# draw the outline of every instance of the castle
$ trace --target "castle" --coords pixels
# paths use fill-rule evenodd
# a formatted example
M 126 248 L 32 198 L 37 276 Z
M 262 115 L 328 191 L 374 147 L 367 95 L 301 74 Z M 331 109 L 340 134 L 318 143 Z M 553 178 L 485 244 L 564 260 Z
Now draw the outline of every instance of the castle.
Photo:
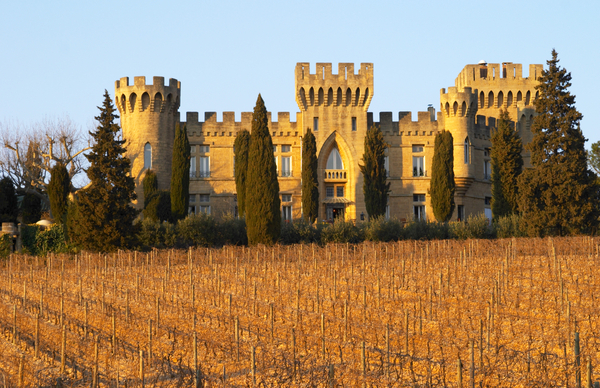
M 300 110 L 292 122 L 288 112 L 279 112 L 275 123 L 268 114 L 279 178 L 282 217 L 286 220 L 301 218 L 301 145 L 304 132 L 310 127 L 316 137 L 320 202 L 319 220 L 332 220 L 339 217 L 349 220 L 367 219 L 363 190 L 363 178 L 359 170 L 367 130 L 373 125 L 380 126 L 387 144 L 386 169 L 391 185 L 386 216 L 401 219 L 434 219 L 428 192 L 435 137 L 439 131 L 446 130 L 452 133 L 454 141 L 454 165 L 456 186 L 454 220 L 482 212 L 491 219 L 491 166 L 490 161 L 491 133 L 502 108 L 507 109 L 525 145 L 532 140 L 530 126 L 535 112 L 532 101 L 538 96 L 535 87 L 543 69 L 542 65 L 529 65 L 529 77 L 523 77 L 522 65 L 513 63 L 489 64 L 482 61 L 478 64 L 465 66 L 456 79 L 455 86 L 440 90 L 440 112 L 431 107 L 417 114 L 418 121 L 412 121 L 411 112 L 399 112 L 396 122 L 391 112 L 381 112 L 376 122 L 368 109 L 374 94 L 372 63 L 362 63 L 356 72 L 353 63 L 340 63 L 335 75 L 331 63 L 317 63 L 315 75 L 309 72 L 309 63 L 297 63 L 295 70 L 295 98 Z M 163 77 L 153 77 L 153 84 L 146 84 L 145 77 L 135 77 L 132 86 L 126 76 L 115 82 L 115 100 L 121 116 L 121 123 L 138 195 L 137 208 L 143 204 L 142 178 L 149 167 L 157 173 L 159 189 L 169 189 L 170 183 L 172 152 L 175 126 L 187 124 L 187 132 L 191 146 L 190 213 L 206 212 L 218 216 L 228 213 L 237 213 L 237 200 L 234 173 L 234 143 L 237 133 L 243 129 L 251 130 L 252 112 L 242 112 L 240 122 L 236 122 L 234 112 L 223 112 L 222 122 L 216 121 L 216 112 L 205 112 L 203 121 L 199 121 L 198 112 L 187 112 L 185 122 L 181 122 L 179 113 L 181 82 L 171 78 L 166 86 Z M 529 165 L 529 154 L 523 153 L 525 165 Z

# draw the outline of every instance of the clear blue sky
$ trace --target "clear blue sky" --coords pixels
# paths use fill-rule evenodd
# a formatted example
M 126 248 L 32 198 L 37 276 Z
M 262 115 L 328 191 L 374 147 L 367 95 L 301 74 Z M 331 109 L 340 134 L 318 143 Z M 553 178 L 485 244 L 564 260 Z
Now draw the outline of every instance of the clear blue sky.
M 380 111 L 413 111 L 413 119 L 431 103 L 438 109 L 440 88 L 451 86 L 464 65 L 483 59 L 490 63 L 511 62 L 524 64 L 545 63 L 554 47 L 564 67 L 572 73 L 577 107 L 584 116 L 582 127 L 585 136 L 592 142 L 600 140 L 600 108 L 593 106 L 598 102 L 600 52 L 599 1 L 413 1 L 223 1 L 22 1 L 3 2 L 0 17 L 1 86 L 0 101 L 0 121 L 14 121 L 29 124 L 47 117 L 68 116 L 85 131 L 92 123 L 105 88 L 114 96 L 114 81 L 125 76 L 136 76 L 176 78 L 182 82 L 181 114 L 184 121 L 186 111 L 217 111 L 219 120 L 223 111 L 235 111 L 239 121 L 241 111 L 252 111 L 258 93 L 262 94 L 269 111 L 298 112 L 294 96 L 294 67 L 297 62 L 310 62 L 313 70 L 315 62 L 373 62 L 375 78 L 374 95 L 370 108 L 377 120 Z

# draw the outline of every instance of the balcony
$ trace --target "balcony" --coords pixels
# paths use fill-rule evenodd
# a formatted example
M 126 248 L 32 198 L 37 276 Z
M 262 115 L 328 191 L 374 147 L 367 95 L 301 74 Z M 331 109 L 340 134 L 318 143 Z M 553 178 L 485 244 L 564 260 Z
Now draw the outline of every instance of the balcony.
M 282 170 L 280 173 L 280 177 L 292 177 L 292 171 L 290 170 Z
M 324 175 L 324 180 L 327 182 L 345 182 L 347 179 L 347 171 L 345 170 L 325 170 Z
M 211 172 L 209 171 L 190 171 L 190 178 L 210 178 L 211 176 Z
M 421 168 L 413 167 L 413 177 L 427 177 L 427 171 L 425 171 Z

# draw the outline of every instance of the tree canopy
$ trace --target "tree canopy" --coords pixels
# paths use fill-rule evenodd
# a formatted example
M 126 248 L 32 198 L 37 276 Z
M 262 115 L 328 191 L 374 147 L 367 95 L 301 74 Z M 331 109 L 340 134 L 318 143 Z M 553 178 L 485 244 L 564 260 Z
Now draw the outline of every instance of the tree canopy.
M 126 139 L 119 140 L 120 128 L 114 121 L 118 116 L 108 92 L 105 91 L 103 105 L 99 107 L 100 115 L 94 118 L 99 122 L 95 132 L 90 132 L 94 142 L 91 151 L 86 157 L 91 165 L 86 171 L 91 184 L 79 192 L 77 206 L 77 222 L 72 223 L 74 230 L 73 237 L 82 248 L 97 251 L 113 251 L 117 249 L 130 247 L 134 244 L 135 229 L 132 222 L 138 213 L 130 204 L 136 198 L 134 178 L 130 176 L 131 161 L 123 155 L 126 151 L 124 146 Z
M 318 178 L 317 171 L 318 165 L 316 141 L 315 137 L 310 128 L 309 128 L 304 136 L 302 146 L 302 207 L 304 219 L 310 223 L 314 223 L 314 222 L 318 216 L 319 195 L 318 186 Z
M 248 158 L 248 165 L 246 183 L 246 220 L 248 241 L 250 245 L 263 244 L 271 245 L 279 239 L 281 223 L 281 214 L 279 192 L 279 184 L 277 178 L 277 171 L 274 157 L 272 140 L 268 127 L 267 111 L 263 100 L 259 93 L 253 115 L 252 128 Z
M 491 206 L 494 219 L 516 213 L 518 212 L 518 177 L 522 173 L 523 165 L 523 160 L 522 155 L 523 147 L 522 142 L 510 119 L 509 114 L 507 110 L 501 110 L 498 121 L 497 130 L 493 133 L 492 138 L 491 160 L 492 168 L 492 201 Z
M 582 115 L 575 107 L 575 96 L 570 93 L 568 89 L 571 85 L 571 74 L 559 66 L 558 54 L 553 50 L 551 60 L 547 61 L 548 69 L 543 71 L 536 88 L 540 94 L 534 103 L 537 114 L 534 119 L 531 128 L 534 135 L 532 142 L 528 146 L 531 152 L 531 160 L 533 167 L 524 171 L 519 178 L 519 209 L 523 216 L 524 225 L 530 235 L 557 235 L 576 234 L 596 227 L 598 222 L 598 189 L 594 182 L 595 176 L 588 168 L 584 145 L 586 140 L 581 131 L 580 122 Z
M 364 178 L 363 190 L 366 208 L 369 217 L 374 218 L 385 215 L 387 203 L 387 199 L 390 189 L 390 185 L 387 181 L 385 166 L 385 154 L 387 146 L 383 138 L 383 135 L 379 127 L 373 126 L 367 132 L 364 142 L 364 153 L 362 158 L 363 164 L 359 166 Z
M 449 131 L 442 131 L 436 135 L 434 147 L 434 154 L 432 162 L 432 171 L 430 185 L 431 204 L 434 215 L 437 221 L 442 222 L 447 222 L 451 219 L 455 206 L 454 196 L 455 192 L 454 167 L 454 160 L 453 137 Z

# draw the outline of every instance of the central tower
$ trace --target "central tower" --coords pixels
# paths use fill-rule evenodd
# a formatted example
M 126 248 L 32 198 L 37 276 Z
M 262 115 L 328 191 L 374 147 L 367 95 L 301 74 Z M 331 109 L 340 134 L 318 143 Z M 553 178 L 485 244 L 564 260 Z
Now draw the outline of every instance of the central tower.
M 367 111 L 373 96 L 373 63 L 362 63 L 356 74 L 354 63 L 338 63 L 338 74 L 332 74 L 332 63 L 316 63 L 316 73 L 310 74 L 310 63 L 297 63 L 295 70 L 295 98 L 301 112 L 301 129 L 304 134 L 309 127 L 315 135 L 317 146 L 320 203 L 319 210 L 319 219 L 328 219 L 339 217 L 347 219 L 355 219 L 357 215 L 365 211 L 362 186 L 363 182 L 358 164 L 363 153 L 364 139 L 368 128 Z M 327 162 L 338 158 L 340 163 L 331 163 Z

